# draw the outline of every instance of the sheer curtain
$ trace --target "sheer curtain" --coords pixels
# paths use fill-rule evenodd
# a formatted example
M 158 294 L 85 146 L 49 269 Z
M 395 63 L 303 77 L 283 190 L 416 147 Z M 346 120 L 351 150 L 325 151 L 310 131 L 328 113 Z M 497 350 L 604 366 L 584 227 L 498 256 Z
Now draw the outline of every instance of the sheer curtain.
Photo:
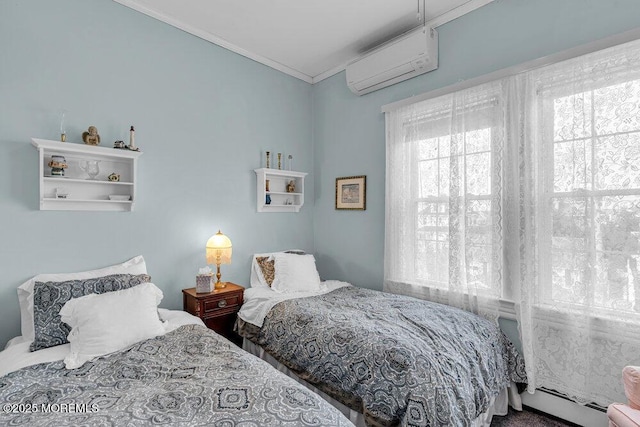
M 503 248 L 502 210 L 504 135 L 504 113 L 500 81 L 409 106 L 387 115 L 388 142 L 387 147 L 385 289 L 392 292 L 410 294 L 459 307 L 497 320 L 504 270 L 501 260 Z
M 497 318 L 500 298 L 515 302 L 531 393 L 536 388 L 551 388 L 581 403 L 594 402 L 604 406 L 613 401 L 625 399 L 619 378 L 624 365 L 640 365 L 640 124 L 640 42 L 636 41 L 455 93 L 410 105 L 387 113 L 387 144 L 385 289 L 446 303 Z
M 621 369 L 628 364 L 640 365 L 640 278 L 637 265 L 640 251 L 640 43 L 633 42 L 543 68 L 515 77 L 509 99 L 515 105 L 521 104 L 523 123 L 515 123 L 519 148 L 519 193 L 522 197 L 519 208 L 519 279 L 514 283 L 519 320 L 531 385 L 560 391 L 580 403 L 594 402 L 604 406 L 613 401 L 625 399 L 620 383 Z

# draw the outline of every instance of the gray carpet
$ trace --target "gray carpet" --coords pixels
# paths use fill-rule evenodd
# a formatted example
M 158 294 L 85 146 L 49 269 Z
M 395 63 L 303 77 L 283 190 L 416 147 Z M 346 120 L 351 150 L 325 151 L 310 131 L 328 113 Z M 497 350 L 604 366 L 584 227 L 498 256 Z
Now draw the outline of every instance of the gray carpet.
M 551 416 L 536 412 L 525 407 L 522 412 L 515 411 L 511 408 L 509 408 L 509 412 L 507 416 L 494 416 L 490 427 L 571 427 L 575 427 L 578 425 L 567 422 Z

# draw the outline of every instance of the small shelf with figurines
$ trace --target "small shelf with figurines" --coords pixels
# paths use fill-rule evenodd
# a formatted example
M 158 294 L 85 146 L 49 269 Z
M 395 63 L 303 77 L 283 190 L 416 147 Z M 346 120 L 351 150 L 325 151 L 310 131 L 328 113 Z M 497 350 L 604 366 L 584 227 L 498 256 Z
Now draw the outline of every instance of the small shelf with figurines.
M 88 210 L 111 211 L 132 211 L 136 198 L 136 178 L 137 160 L 143 152 L 103 147 L 79 143 L 74 143 L 32 138 L 32 145 L 37 149 L 39 157 L 39 200 L 40 210 Z
M 257 212 L 298 212 L 304 204 L 304 179 L 308 173 L 267 168 L 255 169 L 257 181 Z

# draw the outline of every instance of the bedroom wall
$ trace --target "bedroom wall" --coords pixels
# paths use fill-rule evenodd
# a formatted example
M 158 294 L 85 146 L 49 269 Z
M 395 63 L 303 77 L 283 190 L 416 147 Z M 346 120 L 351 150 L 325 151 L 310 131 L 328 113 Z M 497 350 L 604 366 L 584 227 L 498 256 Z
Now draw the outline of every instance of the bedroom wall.
M 597 0 L 497 0 L 437 28 L 439 35 L 439 69 L 364 96 L 353 95 L 346 85 L 344 71 L 313 86 L 315 201 L 314 237 L 319 270 L 322 277 L 349 281 L 359 286 L 382 290 L 384 249 L 385 125 L 381 107 L 387 104 L 560 51 L 639 27 L 640 2 L 636 0 L 614 0 L 605 2 Z M 366 211 L 335 211 L 335 177 L 367 175 Z
M 255 168 L 261 167 L 261 151 L 292 153 L 298 169 L 308 172 L 308 201 L 313 202 L 311 94 L 312 86 L 108 0 L 1 0 L 0 5 L 0 233 L 3 243 L 0 247 L 0 350 L 8 339 L 19 334 L 19 313 L 16 287 L 36 273 L 79 271 L 117 263 L 142 253 L 154 282 L 164 291 L 163 307 L 182 309 L 181 288 L 194 286 L 197 269 L 205 265 L 204 248 L 207 239 L 220 228 L 234 243 L 232 264 L 221 268 L 224 279 L 248 285 L 251 253 L 292 248 L 313 249 L 312 209 L 306 206 L 297 214 L 257 214 L 255 203 Z M 135 212 L 67 212 L 38 210 L 37 151 L 31 146 L 30 137 L 58 139 L 60 109 L 68 109 L 68 142 L 81 142 L 81 133 L 90 125 L 97 126 L 104 146 L 110 147 L 116 139 L 126 139 L 127 125 L 136 125 L 136 143 L 144 152 L 139 161 L 139 186 Z

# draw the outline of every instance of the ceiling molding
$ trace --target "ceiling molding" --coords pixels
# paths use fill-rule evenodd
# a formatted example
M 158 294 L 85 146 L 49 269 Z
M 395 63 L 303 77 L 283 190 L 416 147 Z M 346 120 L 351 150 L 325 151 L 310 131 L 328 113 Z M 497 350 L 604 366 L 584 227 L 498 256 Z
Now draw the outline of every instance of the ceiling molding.
M 299 71 L 286 66 L 278 62 L 246 50 L 212 34 L 198 29 L 166 15 L 140 5 L 134 0 L 112 0 L 115 2 L 144 14 L 193 35 L 210 42 L 245 57 L 301 80 L 307 83 L 313 83 L 313 78 Z
M 471 0 L 466 3 L 443 14 L 427 22 L 427 26 L 434 28 L 438 27 L 444 24 L 452 21 L 462 16 L 490 3 L 495 0 Z

